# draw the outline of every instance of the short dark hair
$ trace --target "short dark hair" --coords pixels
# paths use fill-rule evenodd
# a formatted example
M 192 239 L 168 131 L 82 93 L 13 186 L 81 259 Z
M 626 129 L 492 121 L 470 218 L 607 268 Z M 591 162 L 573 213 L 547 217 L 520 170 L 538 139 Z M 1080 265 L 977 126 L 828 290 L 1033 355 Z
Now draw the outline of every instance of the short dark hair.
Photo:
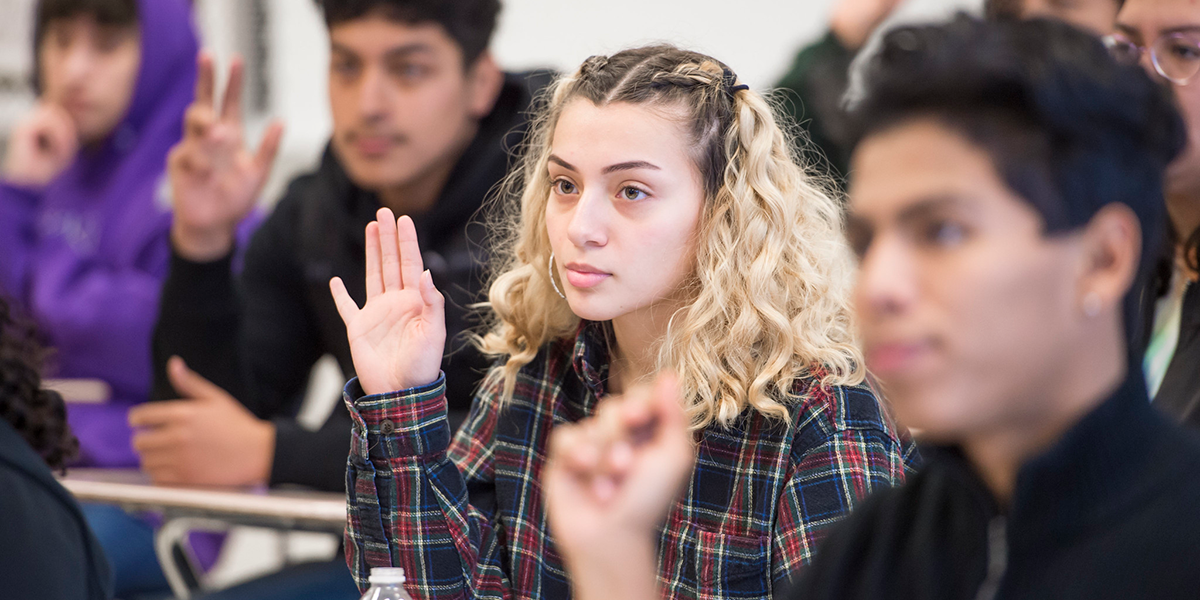
M 983 14 L 987 19 L 1021 18 L 1021 14 L 1024 0 L 984 0 L 983 7 Z M 1118 10 L 1123 7 L 1125 0 L 1112 0 L 1117 6 Z
M 40 69 L 41 61 L 41 44 L 47 29 L 52 22 L 63 19 L 67 19 L 82 15 L 90 15 L 100 25 L 119 28 L 137 25 L 139 16 L 137 0 L 39 0 L 35 10 L 33 45 L 34 68 L 32 70 L 32 86 L 36 93 L 41 93 Z
M 434 23 L 440 25 L 461 48 L 465 65 L 471 65 L 487 50 L 496 25 L 501 6 L 499 0 L 315 0 L 323 9 L 326 23 L 329 28 L 347 21 L 359 19 L 372 14 L 380 14 L 390 20 L 411 24 Z
M 1139 66 L 1118 64 L 1097 37 L 1067 24 L 1047 19 L 987 21 L 960 15 L 948 24 L 905 27 L 885 35 L 881 49 L 868 66 L 865 94 L 852 113 L 859 139 L 914 119 L 932 118 L 961 134 L 989 154 L 1002 181 L 1041 215 L 1047 234 L 1075 230 L 1087 224 L 1097 212 L 1110 203 L 1126 204 L 1137 216 L 1143 233 L 1139 286 L 1157 257 L 1166 223 L 1163 183 L 1165 169 L 1186 145 L 1186 130 L 1168 89 L 1153 82 Z
M 137 0 L 39 0 L 35 14 L 35 38 L 40 39 L 51 22 L 56 20 L 70 18 L 81 15 L 91 15 L 100 25 L 119 27 L 138 24 L 138 12 Z

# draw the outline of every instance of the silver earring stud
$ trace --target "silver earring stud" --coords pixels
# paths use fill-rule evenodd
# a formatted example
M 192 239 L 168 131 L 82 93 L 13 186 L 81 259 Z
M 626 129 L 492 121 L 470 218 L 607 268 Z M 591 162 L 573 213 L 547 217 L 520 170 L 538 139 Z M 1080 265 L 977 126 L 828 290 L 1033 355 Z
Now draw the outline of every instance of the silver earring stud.
M 566 299 L 565 295 L 563 293 L 559 288 L 555 280 L 553 264 L 554 264 L 554 253 L 552 252 L 549 258 L 548 265 L 548 273 L 549 279 L 555 291 L 561 298 Z

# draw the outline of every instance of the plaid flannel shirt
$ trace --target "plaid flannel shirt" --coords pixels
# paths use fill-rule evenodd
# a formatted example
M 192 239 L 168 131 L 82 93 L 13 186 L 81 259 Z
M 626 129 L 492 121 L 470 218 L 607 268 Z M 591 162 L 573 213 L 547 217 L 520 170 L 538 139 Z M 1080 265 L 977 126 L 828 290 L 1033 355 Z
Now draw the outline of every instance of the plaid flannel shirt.
M 578 421 L 592 415 L 603 393 L 609 358 L 597 324 L 582 325 L 575 339 L 547 345 L 519 374 L 512 403 L 498 410 L 499 386 L 481 391 L 465 424 L 451 443 L 444 398 L 444 377 L 426 387 L 366 397 L 355 379 L 347 384 L 345 398 L 355 423 L 347 477 L 349 511 L 346 538 L 347 562 L 359 586 L 365 588 L 371 566 L 400 566 L 406 570 L 408 591 L 419 599 L 570 598 L 569 578 L 547 527 L 540 484 L 549 433 L 556 423 Z M 659 542 L 659 580 L 667 598 L 769 598 L 775 585 L 812 559 L 815 547 L 828 529 L 874 489 L 901 484 L 915 452 L 911 443 L 903 442 L 872 392 L 865 386 L 823 388 L 811 381 L 798 389 L 789 426 L 748 409 L 731 428 L 710 427 L 700 434 L 696 467 L 687 490 L 669 514 Z

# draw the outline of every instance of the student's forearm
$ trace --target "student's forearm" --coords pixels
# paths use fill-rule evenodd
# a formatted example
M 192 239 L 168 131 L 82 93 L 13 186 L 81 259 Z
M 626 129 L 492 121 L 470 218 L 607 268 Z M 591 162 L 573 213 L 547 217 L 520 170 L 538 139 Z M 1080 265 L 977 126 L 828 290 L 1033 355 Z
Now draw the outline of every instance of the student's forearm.
M 634 539 L 621 540 L 619 535 L 613 535 L 605 541 L 604 548 L 584 553 L 564 551 L 564 556 L 572 582 L 573 593 L 576 600 L 610 600 L 617 597 L 626 600 L 658 600 L 661 596 L 656 575 L 657 555 L 653 539 L 638 536 Z

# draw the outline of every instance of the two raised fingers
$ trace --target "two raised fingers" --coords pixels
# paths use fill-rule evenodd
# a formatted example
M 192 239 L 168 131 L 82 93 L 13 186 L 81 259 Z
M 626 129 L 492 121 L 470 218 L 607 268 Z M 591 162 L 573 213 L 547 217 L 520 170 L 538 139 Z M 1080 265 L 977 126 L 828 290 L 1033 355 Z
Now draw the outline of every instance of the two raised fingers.
M 242 117 L 241 106 L 241 99 L 243 91 L 244 73 L 244 64 L 240 56 L 234 56 L 231 62 L 229 76 L 222 101 L 219 116 L 222 120 L 228 120 L 240 123 Z M 198 69 L 194 105 L 198 107 L 213 110 L 216 104 L 215 91 L 215 69 L 213 56 L 208 51 L 201 51 L 196 62 Z

